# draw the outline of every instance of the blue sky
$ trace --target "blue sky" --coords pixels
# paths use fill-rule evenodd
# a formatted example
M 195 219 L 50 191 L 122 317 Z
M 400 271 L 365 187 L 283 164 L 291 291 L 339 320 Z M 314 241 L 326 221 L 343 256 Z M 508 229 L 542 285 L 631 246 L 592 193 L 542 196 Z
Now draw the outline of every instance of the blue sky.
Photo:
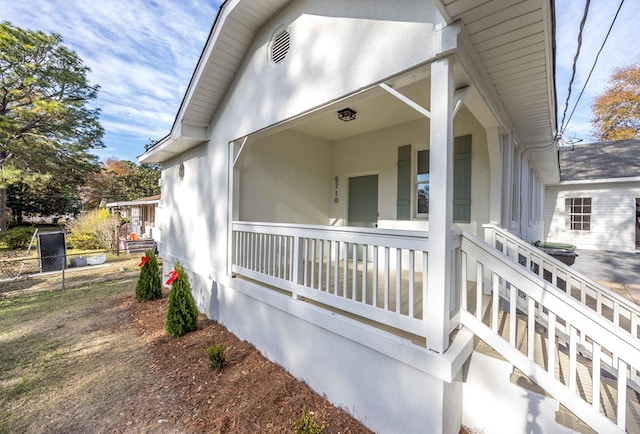
M 92 84 L 99 84 L 101 88 L 95 106 L 102 108 L 101 122 L 105 130 L 104 144 L 106 148 L 95 152 L 102 160 L 111 157 L 136 161 L 150 139 L 157 140 L 168 134 L 217 12 L 220 0 L 155 1 L 151 0 L 0 0 L 0 19 L 24 28 L 61 34 L 66 46 L 76 51 L 91 70 L 89 77 Z M 638 57 L 640 36 L 640 1 L 626 0 L 594 72 L 566 131 L 568 135 L 590 141 L 590 105 L 594 98 L 605 89 L 608 77 L 613 69 L 627 64 Z M 559 120 L 562 116 L 577 42 L 578 28 L 584 5 L 584 0 L 557 0 L 557 68 L 556 81 Z M 618 0 L 593 0 L 591 4 L 588 20 L 584 31 L 582 48 L 567 116 L 571 112 L 619 4 Z
M 170 0 L 0 0 L 0 19 L 24 28 L 60 33 L 66 46 L 76 51 L 90 70 L 89 77 L 90 83 L 100 85 L 99 95 L 93 104 L 101 109 L 101 123 L 106 131 L 103 140 L 106 147 L 95 152 L 101 159 L 114 158 L 136 161 L 136 157 L 144 152 L 144 146 L 150 139 L 157 140 L 168 134 L 217 12 L 219 1 L 207 0 L 174 1 Z

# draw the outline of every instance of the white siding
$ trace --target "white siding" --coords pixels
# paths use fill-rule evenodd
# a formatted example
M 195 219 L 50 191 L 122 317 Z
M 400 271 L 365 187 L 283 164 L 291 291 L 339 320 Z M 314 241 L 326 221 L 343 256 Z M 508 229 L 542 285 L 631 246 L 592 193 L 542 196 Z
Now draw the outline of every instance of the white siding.
M 635 199 L 640 196 L 640 183 L 619 183 L 601 184 L 593 183 L 584 185 L 551 186 L 546 188 L 545 197 L 545 227 L 546 241 L 568 243 L 575 245 L 580 249 L 596 250 L 635 251 Z M 591 231 L 570 230 L 565 228 L 565 198 L 579 198 L 592 198 Z

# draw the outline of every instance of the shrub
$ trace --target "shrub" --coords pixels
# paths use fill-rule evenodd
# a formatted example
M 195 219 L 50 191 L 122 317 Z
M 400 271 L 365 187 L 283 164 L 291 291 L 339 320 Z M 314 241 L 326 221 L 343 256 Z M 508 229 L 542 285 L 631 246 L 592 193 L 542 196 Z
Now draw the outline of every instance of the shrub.
M 5 243 L 8 248 L 12 250 L 28 247 L 34 232 L 36 228 L 32 227 L 15 227 L 4 232 L 0 239 Z
M 114 235 L 120 222 L 120 218 L 116 216 L 110 215 L 109 211 L 103 208 L 82 215 L 67 224 L 67 241 L 72 244 L 74 248 L 81 249 L 114 249 L 116 240 Z
M 166 284 L 171 284 L 171 288 L 169 293 L 167 313 L 165 325 L 165 331 L 171 336 L 177 337 L 197 329 L 198 311 L 191 293 L 191 287 L 183 267 L 177 263 L 174 270 L 170 273 L 170 277 Z
M 294 427 L 296 434 L 322 434 L 326 428 L 326 424 L 323 422 L 321 426 L 316 422 L 314 413 L 310 411 L 305 407 L 302 415 L 295 424 Z
M 153 250 L 147 250 L 139 265 L 141 267 L 139 279 L 138 278 L 136 289 L 136 300 L 141 301 L 155 299 L 162 297 L 162 284 L 157 259 Z
M 218 370 L 222 368 L 226 361 L 224 354 L 226 347 L 224 344 L 219 344 L 208 347 L 205 352 L 205 353 L 210 363 L 210 367 L 214 370 Z

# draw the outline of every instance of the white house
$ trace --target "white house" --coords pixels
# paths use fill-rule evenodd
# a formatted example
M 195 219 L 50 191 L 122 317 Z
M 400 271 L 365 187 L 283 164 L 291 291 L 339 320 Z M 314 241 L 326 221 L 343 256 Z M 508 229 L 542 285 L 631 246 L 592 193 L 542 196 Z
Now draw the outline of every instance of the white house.
M 560 152 L 560 182 L 547 185 L 545 189 L 545 236 L 546 240 L 575 244 L 579 249 L 622 251 L 632 252 L 636 250 L 640 236 L 636 219 L 636 205 L 640 203 L 640 140 L 620 140 L 576 145 Z
M 108 203 L 104 206 L 113 214 L 118 214 L 123 218 L 128 219 L 124 235 L 129 235 L 134 232 L 138 237 L 143 237 L 155 240 L 156 242 L 160 242 L 161 238 L 161 234 L 158 223 L 160 220 L 160 195 L 155 195 L 131 201 L 119 201 Z
M 162 255 L 165 274 L 179 261 L 187 270 L 199 308 L 364 423 L 378 433 L 457 432 L 462 424 L 489 432 L 570 432 L 581 422 L 600 432 L 621 432 L 638 427 L 635 417 L 625 417 L 638 401 L 627 389 L 635 386 L 640 355 L 637 337 L 640 310 L 530 245 L 544 236 L 544 185 L 559 182 L 554 83 L 554 18 L 552 0 L 375 0 L 324 1 L 316 0 L 227 0 L 220 10 L 169 135 L 138 157 L 140 162 L 162 165 Z M 573 422 L 562 407 L 580 417 Z

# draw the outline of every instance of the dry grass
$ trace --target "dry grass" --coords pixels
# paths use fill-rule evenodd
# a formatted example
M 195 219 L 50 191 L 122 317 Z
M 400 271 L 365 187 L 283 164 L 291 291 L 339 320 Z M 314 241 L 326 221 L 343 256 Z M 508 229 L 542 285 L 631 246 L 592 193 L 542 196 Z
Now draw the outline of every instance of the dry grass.
M 113 424 L 118 424 L 118 414 L 111 402 L 113 394 L 121 395 L 145 380 L 148 373 L 143 369 L 130 369 L 134 365 L 145 366 L 147 354 L 137 350 L 141 344 L 133 330 L 123 329 L 122 324 L 127 324 L 129 315 L 122 296 L 130 292 L 138 273 L 134 258 L 128 258 L 105 267 L 68 273 L 66 290 L 59 289 L 59 274 L 2 283 L 0 303 L 0 432 L 97 432 L 95 421 L 100 420 L 105 432 L 110 432 Z

